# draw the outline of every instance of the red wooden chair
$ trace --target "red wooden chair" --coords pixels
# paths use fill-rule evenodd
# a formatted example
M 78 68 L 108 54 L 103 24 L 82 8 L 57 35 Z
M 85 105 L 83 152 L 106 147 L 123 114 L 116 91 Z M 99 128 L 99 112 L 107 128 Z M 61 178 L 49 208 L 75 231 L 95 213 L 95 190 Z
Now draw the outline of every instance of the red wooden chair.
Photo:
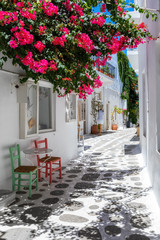
M 60 157 L 48 156 L 48 154 L 46 154 L 46 156 L 42 158 L 39 157 L 39 155 L 37 155 L 38 167 L 39 165 L 38 175 L 39 181 L 41 178 L 41 170 L 45 168 L 45 177 L 47 178 L 49 174 L 49 179 L 50 185 L 52 182 L 52 174 L 53 172 L 58 170 L 59 172 L 59 177 L 62 178 L 62 172 L 61 163 L 61 159 Z M 34 140 L 35 146 L 35 148 L 42 148 L 42 144 L 43 144 L 43 148 L 48 148 L 47 138 L 43 139 L 45 140 L 38 140 L 40 141 Z M 56 166 L 57 165 L 59 166 Z

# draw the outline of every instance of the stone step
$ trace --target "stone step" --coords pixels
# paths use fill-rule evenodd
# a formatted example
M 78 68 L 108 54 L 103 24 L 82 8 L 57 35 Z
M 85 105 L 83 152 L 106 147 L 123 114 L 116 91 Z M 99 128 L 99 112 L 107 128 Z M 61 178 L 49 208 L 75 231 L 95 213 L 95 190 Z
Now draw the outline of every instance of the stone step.
M 15 201 L 15 197 L 16 193 L 12 191 L 3 189 L 0 189 L 0 210 L 4 208 L 5 207 L 6 207 L 11 204 L 11 203 Z
M 4 233 L 2 237 L 2 239 L 7 240 L 29 240 L 31 239 L 32 229 L 28 228 L 21 227 L 17 228 L 13 228 L 9 229 L 5 232 Z

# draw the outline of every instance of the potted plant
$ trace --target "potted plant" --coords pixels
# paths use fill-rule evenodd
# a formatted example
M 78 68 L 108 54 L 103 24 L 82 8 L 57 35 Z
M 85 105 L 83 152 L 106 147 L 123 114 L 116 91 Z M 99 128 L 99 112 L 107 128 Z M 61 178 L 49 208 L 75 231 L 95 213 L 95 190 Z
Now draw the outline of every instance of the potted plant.
M 101 67 L 100 70 L 101 73 L 105 72 L 104 71 L 103 67 Z
M 139 124 L 137 124 L 137 135 L 139 138 L 139 130 L 140 132 L 139 128 Z
M 100 108 L 103 108 L 103 106 L 102 102 L 96 100 L 96 99 L 95 95 L 92 99 L 91 104 L 91 114 L 93 117 L 93 125 L 91 127 L 91 133 L 94 134 L 98 134 L 99 130 L 98 129 L 97 119 L 98 111 Z
M 101 67 L 101 72 L 104 73 L 105 73 L 105 67 Z
M 111 113 L 112 126 L 112 130 L 117 130 L 118 129 L 118 125 L 115 119 L 115 113 L 121 114 L 122 112 L 123 114 L 123 110 L 120 108 L 118 108 L 115 106 L 113 111 Z
M 113 73 L 111 73 L 111 78 L 114 78 L 115 76 L 115 74 Z

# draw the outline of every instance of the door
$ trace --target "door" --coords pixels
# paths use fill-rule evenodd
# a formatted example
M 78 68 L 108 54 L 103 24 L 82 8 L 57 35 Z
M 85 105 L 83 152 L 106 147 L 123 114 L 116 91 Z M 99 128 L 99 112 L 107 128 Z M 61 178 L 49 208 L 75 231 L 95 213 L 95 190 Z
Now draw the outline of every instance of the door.
M 83 132 L 85 135 L 86 131 L 86 102 L 82 100 L 79 100 L 78 103 L 78 125 L 81 125 L 81 128 L 83 128 Z
M 106 105 L 106 130 L 110 129 L 109 128 L 110 122 L 110 114 L 109 113 L 110 103 L 109 101 Z

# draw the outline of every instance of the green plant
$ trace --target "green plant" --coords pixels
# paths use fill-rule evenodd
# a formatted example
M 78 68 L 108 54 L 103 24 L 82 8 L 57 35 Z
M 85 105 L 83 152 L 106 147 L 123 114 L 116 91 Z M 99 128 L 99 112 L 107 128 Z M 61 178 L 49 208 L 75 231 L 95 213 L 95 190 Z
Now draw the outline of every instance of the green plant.
M 107 64 L 104 69 L 105 72 L 108 73 L 109 73 L 109 66 Z
M 94 95 L 93 99 L 92 97 L 91 106 L 91 114 L 93 117 L 93 124 L 96 125 L 97 123 L 97 117 L 99 109 L 103 109 L 103 103 L 97 100 L 96 101 L 96 96 Z
M 128 47 L 133 48 L 144 42 L 146 36 L 153 40 L 144 23 L 139 24 L 135 24 L 126 10 L 125 0 L 105 0 L 100 14 L 94 14 L 90 5 L 97 3 L 97 1 L 69 0 L 59 1 L 61 0 L 0 0 L 0 51 L 2 51 L 2 58 L 0 58 L 0 66 L 11 57 L 13 65 L 18 64 L 26 71 L 26 76 L 20 82 L 25 82 L 31 77 L 36 83 L 41 79 L 49 81 L 53 84 L 53 91 L 57 91 L 59 96 L 64 96 L 73 91 L 78 94 L 80 98 L 86 98 L 86 96 L 93 93 L 94 89 L 103 85 L 94 68 L 95 65 L 104 66 L 107 60 L 112 55 Z M 109 19 L 112 21 L 105 21 Z
M 123 109 L 119 108 L 118 108 L 115 106 L 113 111 L 111 113 L 111 118 L 112 122 L 115 122 L 114 115 L 115 117 L 115 113 L 122 114 L 123 113 Z
M 128 120 L 135 124 L 137 123 L 139 116 L 139 103 L 138 105 L 139 99 L 139 95 L 137 91 L 138 87 L 138 77 L 132 67 L 129 67 L 129 61 L 125 53 L 121 52 L 120 51 L 117 55 L 118 57 L 118 61 L 119 73 L 123 86 L 121 96 L 122 99 L 126 99 L 127 101 Z

